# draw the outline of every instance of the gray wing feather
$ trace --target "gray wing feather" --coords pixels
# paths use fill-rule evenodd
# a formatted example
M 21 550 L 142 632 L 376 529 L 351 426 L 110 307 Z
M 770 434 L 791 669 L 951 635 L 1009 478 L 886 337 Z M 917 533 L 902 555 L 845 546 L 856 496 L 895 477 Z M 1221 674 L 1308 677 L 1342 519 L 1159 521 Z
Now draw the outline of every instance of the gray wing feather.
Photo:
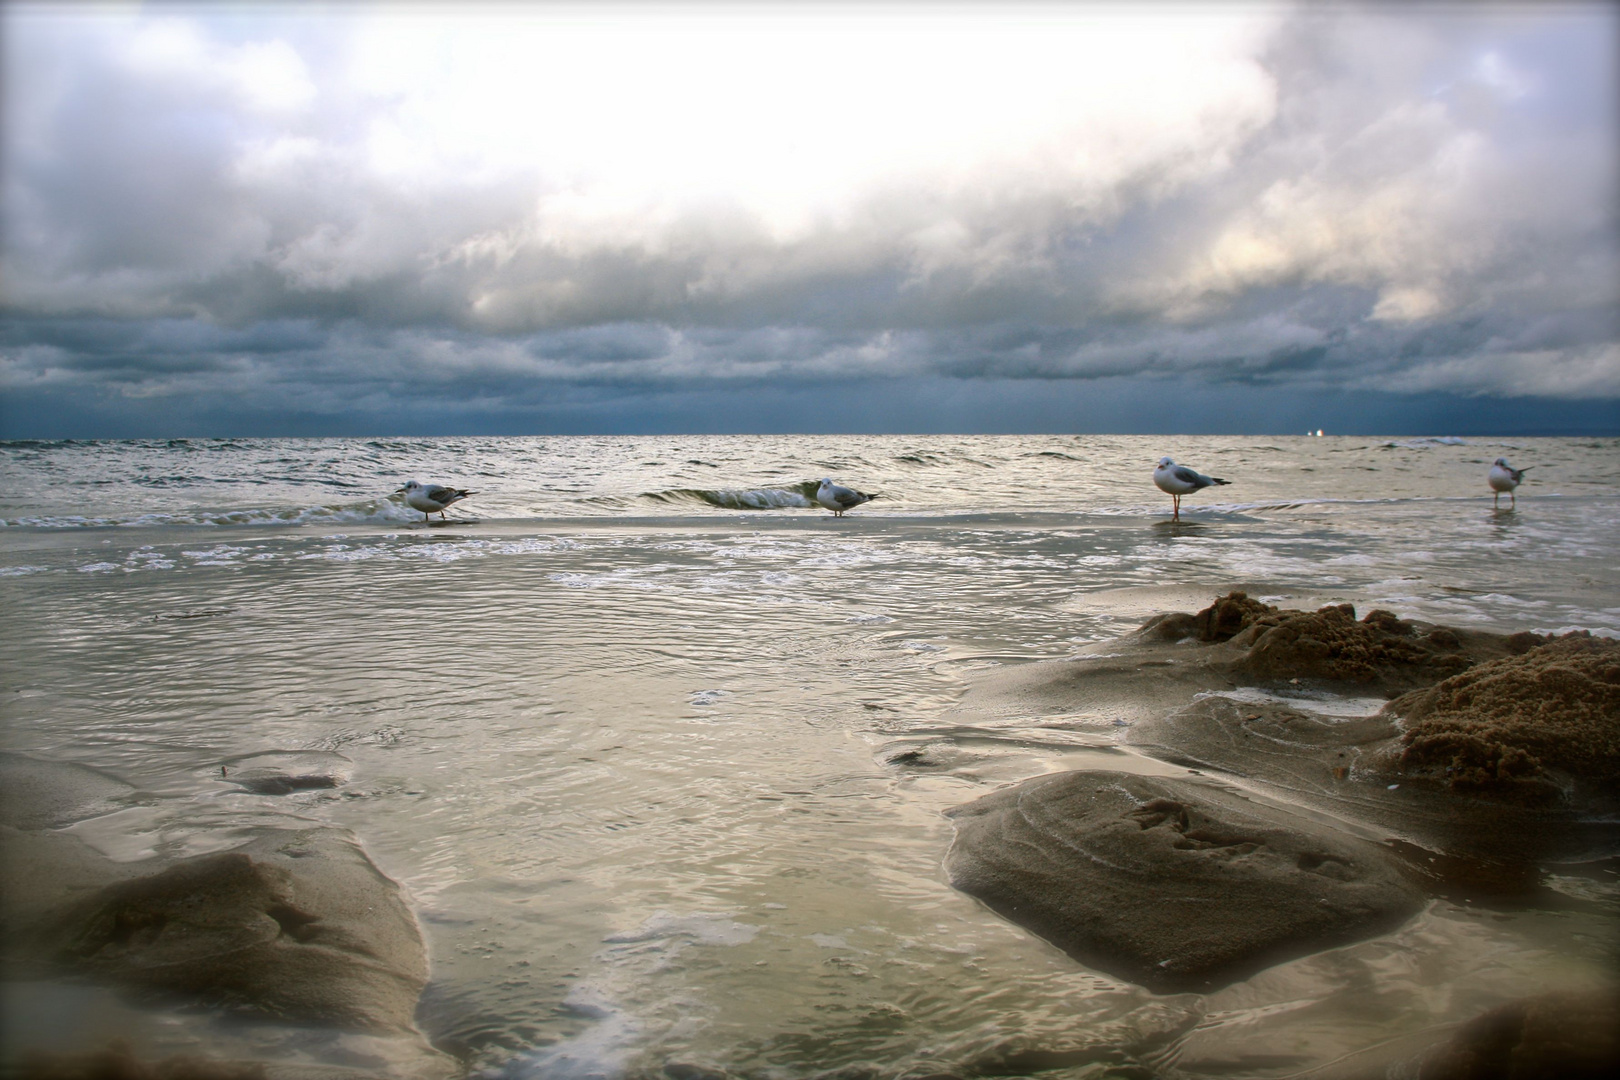
M 436 502 L 447 505 L 473 494 L 473 492 L 462 489 L 453 489 L 440 486 L 430 486 L 426 492 L 426 496 Z
M 1176 479 L 1182 482 L 1199 486 L 1208 486 L 1210 482 L 1208 478 L 1191 469 L 1184 466 L 1176 466 L 1172 473 Z
M 1229 481 L 1204 475 L 1184 466 L 1177 465 L 1173 471 L 1175 477 L 1182 482 L 1194 485 L 1195 490 L 1214 485 L 1227 485 Z

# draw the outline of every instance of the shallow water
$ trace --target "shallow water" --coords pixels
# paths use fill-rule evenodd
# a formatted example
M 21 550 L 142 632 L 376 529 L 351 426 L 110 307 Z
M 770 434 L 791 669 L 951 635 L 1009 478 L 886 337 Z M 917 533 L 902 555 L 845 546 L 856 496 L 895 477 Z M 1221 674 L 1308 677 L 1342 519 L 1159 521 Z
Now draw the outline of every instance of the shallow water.
M 1620 440 L 1423 441 L 1012 436 L 218 441 L 0 444 L 10 498 L 0 539 L 7 616 L 0 637 L 3 748 L 110 769 L 152 795 L 147 804 L 73 827 L 116 858 L 213 850 L 261 815 L 290 813 L 352 829 L 418 908 L 434 967 L 419 1019 L 434 1041 L 475 1068 L 513 1077 L 613 1076 L 690 1061 L 748 1076 L 794 1078 L 861 1063 L 891 1077 L 981 1068 L 1011 1043 L 1058 1050 L 1163 1037 L 1140 1058 L 1163 1076 L 1295 1076 L 1387 1042 L 1422 1038 L 1513 996 L 1602 982 L 1616 960 L 1618 896 L 1608 868 L 1564 869 L 1550 881 L 1568 904 L 1510 907 L 1442 899 L 1393 935 L 1289 963 L 1215 994 L 1159 997 L 1088 970 L 947 886 L 940 865 L 952 831 L 941 810 L 1033 774 L 1076 766 L 1176 771 L 1123 749 L 1108 715 L 1035 716 L 956 709 L 964 687 L 988 667 L 1063 658 L 1162 609 L 1192 609 L 1234 586 L 1297 607 L 1342 600 L 1450 625 L 1620 634 Z M 333 750 L 351 761 L 347 783 L 275 795 L 246 792 L 219 778 L 220 763 L 243 754 Z M 1233 483 L 1189 498 L 1182 526 L 1148 476 L 1164 452 Z M 387 496 L 411 476 L 480 491 L 431 527 Z M 805 506 L 802 484 L 825 475 L 884 496 L 840 520 Z M 1497 455 L 1533 468 L 1516 510 L 1493 510 L 1483 473 Z M 1085 1076 L 1104 1066 L 1074 1060 L 1041 1076 Z M 1355 713 L 1363 703 L 1324 702 L 1327 713 Z

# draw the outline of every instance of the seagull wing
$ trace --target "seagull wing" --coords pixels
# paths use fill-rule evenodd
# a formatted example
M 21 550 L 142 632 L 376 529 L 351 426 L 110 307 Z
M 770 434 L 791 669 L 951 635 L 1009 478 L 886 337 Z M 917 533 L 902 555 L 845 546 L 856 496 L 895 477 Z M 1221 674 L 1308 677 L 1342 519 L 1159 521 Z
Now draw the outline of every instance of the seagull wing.
M 1178 465 L 1173 468 L 1172 473 L 1178 481 L 1200 487 L 1208 486 L 1212 481 L 1207 477 L 1190 468 Z

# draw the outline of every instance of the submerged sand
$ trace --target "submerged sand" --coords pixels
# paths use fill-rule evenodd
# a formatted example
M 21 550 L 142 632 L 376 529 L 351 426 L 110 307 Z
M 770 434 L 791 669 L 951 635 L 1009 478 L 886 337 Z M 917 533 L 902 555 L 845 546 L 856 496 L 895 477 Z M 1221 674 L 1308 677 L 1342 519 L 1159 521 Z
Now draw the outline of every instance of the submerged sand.
M 414 1013 L 429 972 L 420 929 L 397 884 L 380 871 L 350 833 L 287 816 L 284 824 L 244 828 L 232 849 L 188 857 L 115 862 L 60 827 L 134 803 L 140 797 L 131 786 L 94 769 L 0 753 L 7 794 L 0 804 L 0 837 L 7 871 L 0 879 L 0 950 L 10 979 L 83 978 L 122 989 L 136 1007 L 149 1002 L 155 1031 L 173 1006 L 268 1023 L 311 1027 L 354 1035 L 329 1064 L 308 1063 L 295 1071 L 307 1080 L 371 1074 L 433 1080 L 456 1073 L 455 1063 L 431 1049 L 415 1024 Z M 285 1063 L 179 1058 L 152 1065 L 123 1051 L 110 1050 L 95 1060 L 34 1053 L 27 1068 L 42 1075 L 144 1075 L 236 1076 L 285 1074 Z M 358 1072 L 340 1063 L 344 1057 L 374 1062 Z
M 1042 776 L 951 810 L 958 833 L 946 863 L 952 883 L 1091 966 L 1159 991 L 1205 990 L 1240 979 L 1276 962 L 1392 929 L 1422 907 L 1423 895 L 1401 872 L 1398 859 L 1377 845 L 1307 822 L 1208 780 L 1149 777 L 1102 771 L 1075 771 Z

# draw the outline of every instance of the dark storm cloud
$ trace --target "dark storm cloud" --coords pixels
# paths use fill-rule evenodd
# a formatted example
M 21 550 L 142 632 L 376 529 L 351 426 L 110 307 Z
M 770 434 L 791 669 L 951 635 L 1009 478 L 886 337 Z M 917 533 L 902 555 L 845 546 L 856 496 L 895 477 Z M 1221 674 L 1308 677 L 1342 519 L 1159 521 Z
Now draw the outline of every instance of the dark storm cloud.
M 357 404 L 408 411 L 412 392 L 469 409 L 540 406 L 580 386 L 671 395 L 772 380 L 807 385 L 831 379 L 1060 380 L 1168 379 L 1322 392 L 1393 392 L 1620 400 L 1620 199 L 1616 199 L 1616 14 L 1611 6 L 1432 8 L 1324 6 L 1277 10 L 1215 51 L 1190 54 L 1188 100 L 1141 106 L 1152 123 L 1115 122 L 1102 104 L 1086 125 L 1053 128 L 952 172 L 881 170 L 849 180 L 826 202 L 787 207 L 735 192 L 673 194 L 590 178 L 541 152 L 475 154 L 426 121 L 408 85 L 369 86 L 354 78 L 363 26 L 307 13 L 217 16 L 204 6 L 113 18 L 13 5 L 6 8 L 0 390 L 94 394 L 110 410 L 119 398 L 217 401 L 244 394 L 289 410 L 334 415 Z M 1118 75 L 1118 109 L 1153 88 Z

